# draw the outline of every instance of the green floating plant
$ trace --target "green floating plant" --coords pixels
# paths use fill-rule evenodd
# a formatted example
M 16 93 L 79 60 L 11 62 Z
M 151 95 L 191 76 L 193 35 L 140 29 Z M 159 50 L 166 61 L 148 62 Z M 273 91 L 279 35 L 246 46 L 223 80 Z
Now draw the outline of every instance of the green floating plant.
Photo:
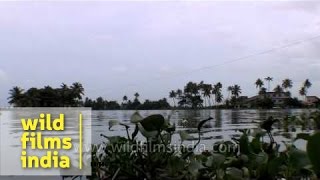
M 258 179 L 256 180 L 297 179 L 305 178 L 310 179 L 316 179 L 320 178 L 320 133 L 317 128 L 320 117 L 318 112 L 311 113 L 300 118 L 287 117 L 279 120 L 270 117 L 263 121 L 260 126 L 253 130 L 241 130 L 241 136 L 228 141 L 219 141 L 213 142 L 213 150 L 196 153 L 193 152 L 203 138 L 201 137 L 204 124 L 211 120 L 211 118 L 200 121 L 197 127 L 191 133 L 197 133 L 199 137 L 194 137 L 190 135 L 190 131 L 176 131 L 175 125 L 170 123 L 170 116 L 166 119 L 162 115 L 158 114 L 143 117 L 136 111 L 130 119 L 131 124 L 126 124 L 111 120 L 109 123 L 110 130 L 113 126 L 119 125 L 125 127 L 127 133 L 127 137 L 110 137 L 103 135 L 107 140 L 103 149 L 104 154 L 98 153 L 96 147 L 94 150 L 92 165 L 93 169 L 93 175 L 90 179 L 139 179 L 191 180 L 196 179 L 237 180 Z M 307 151 L 300 150 L 290 143 L 284 143 L 285 149 L 280 151 L 279 148 L 282 142 L 278 142 L 273 137 L 273 126 L 281 124 L 287 127 L 295 126 L 296 128 L 309 126 L 310 122 L 315 129 L 313 134 L 304 132 L 297 135 L 294 140 L 302 139 L 307 141 Z M 171 142 L 172 136 L 179 133 L 181 142 L 177 149 Z M 184 147 L 182 142 L 195 140 L 196 144 L 191 147 Z M 136 137 L 140 133 L 147 139 L 140 141 Z M 224 147 L 233 147 L 227 151 L 222 151 Z M 164 148 L 159 151 L 159 147 Z

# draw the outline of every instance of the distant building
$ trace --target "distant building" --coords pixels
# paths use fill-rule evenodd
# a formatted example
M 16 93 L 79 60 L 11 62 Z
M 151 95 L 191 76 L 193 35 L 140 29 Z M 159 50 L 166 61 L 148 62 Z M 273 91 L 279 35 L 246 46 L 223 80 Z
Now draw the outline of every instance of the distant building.
M 308 106 L 312 106 L 315 107 L 320 105 L 320 98 L 319 98 L 316 96 L 307 96 L 304 102 L 304 104 Z
M 278 93 L 276 92 L 266 92 L 266 94 L 257 95 L 246 99 L 243 101 L 242 102 L 242 106 L 245 107 L 249 108 L 254 107 L 257 101 L 266 98 L 270 98 L 273 102 L 275 107 L 281 107 L 285 104 L 286 100 L 291 98 L 289 94 L 285 92 Z

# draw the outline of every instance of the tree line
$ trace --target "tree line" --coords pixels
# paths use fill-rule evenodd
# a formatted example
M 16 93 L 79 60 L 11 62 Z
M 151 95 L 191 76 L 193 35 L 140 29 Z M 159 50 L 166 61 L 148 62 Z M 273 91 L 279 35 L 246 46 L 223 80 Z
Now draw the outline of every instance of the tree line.
M 83 100 L 84 93 L 84 89 L 81 83 L 77 82 L 70 85 L 62 83 L 61 87 L 55 88 L 50 87 L 52 86 L 46 86 L 42 88 L 32 88 L 25 90 L 17 86 L 16 86 L 9 90 L 9 94 L 8 103 L 16 107 L 90 107 L 94 110 L 109 110 L 126 109 L 130 110 L 141 109 L 170 109 L 171 107 L 166 98 L 161 99 L 157 101 L 146 100 L 142 103 L 140 102 L 139 97 L 139 93 L 134 94 L 135 98 L 133 100 L 129 100 L 127 96 L 124 96 L 122 104 L 120 104 L 116 101 L 109 101 L 99 97 L 93 100 L 87 97 Z
M 9 90 L 10 95 L 8 99 L 8 103 L 16 107 L 76 107 L 81 106 L 81 100 L 84 93 L 84 89 L 81 83 L 76 82 L 69 86 L 63 83 L 59 88 L 53 88 L 50 86 L 46 86 L 42 88 L 31 88 L 25 91 L 25 90 L 17 86 L 16 86 Z
M 170 109 L 171 107 L 166 98 L 154 101 L 146 99 L 143 103 L 139 100 L 140 95 L 138 92 L 134 94 L 134 99 L 129 99 L 127 95 L 123 95 L 122 102 L 113 101 L 109 101 L 101 97 L 95 99 L 91 99 L 87 97 L 83 100 L 84 93 L 84 89 L 81 83 L 76 82 L 69 85 L 62 83 L 60 87 L 56 88 L 52 88 L 51 86 L 46 86 L 42 88 L 32 88 L 25 90 L 16 86 L 9 90 L 9 94 L 8 103 L 16 107 L 90 107 L 95 110 L 116 110 L 121 109 L 125 110 L 146 109 Z M 223 86 L 221 82 L 219 82 L 212 84 L 201 81 L 200 83 L 189 81 L 182 89 L 172 90 L 169 92 L 168 97 L 172 99 L 172 103 L 175 108 L 211 108 L 215 107 L 228 108 L 234 108 L 242 104 L 243 97 L 241 96 L 242 90 L 240 85 L 236 84 L 226 87 L 227 97 L 223 97 Z M 259 78 L 254 83 L 258 91 L 257 95 L 261 95 L 266 97 L 258 102 L 256 106 L 271 108 L 273 104 L 272 100 L 268 99 L 266 95 L 270 90 L 270 83 L 274 79 L 271 77 L 267 77 L 263 79 Z M 291 94 L 290 90 L 293 86 L 293 83 L 291 79 L 284 79 L 281 84 L 277 85 L 272 91 L 276 93 L 286 93 L 289 97 L 287 104 L 289 106 L 301 106 L 301 102 L 296 98 L 291 98 Z M 307 78 L 303 83 L 299 93 L 301 96 L 306 97 L 309 89 L 313 84 Z M 265 86 L 267 83 L 267 89 Z

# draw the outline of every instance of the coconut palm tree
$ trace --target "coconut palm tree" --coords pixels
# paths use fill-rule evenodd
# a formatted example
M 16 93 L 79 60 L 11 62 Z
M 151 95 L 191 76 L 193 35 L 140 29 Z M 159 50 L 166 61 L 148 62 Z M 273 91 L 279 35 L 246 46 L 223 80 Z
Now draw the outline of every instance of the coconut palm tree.
M 221 92 L 222 86 L 223 85 L 219 82 L 214 85 L 213 84 L 212 93 L 215 97 L 214 100 L 217 104 L 218 103 L 222 101 L 222 97 L 223 97 Z
M 243 93 L 241 91 L 241 87 L 240 86 L 236 84 L 236 86 L 235 84 L 232 88 L 232 92 L 231 90 L 232 95 L 236 98 L 238 98 L 241 93 Z
M 307 92 L 306 88 L 304 86 L 300 88 L 302 89 L 299 90 L 299 94 L 305 98 L 306 98 Z
M 262 80 L 259 78 L 258 78 L 255 83 L 257 89 L 258 87 L 260 91 L 261 89 L 262 88 L 264 84 Z
M 82 95 L 84 95 L 84 89 L 81 83 L 77 82 L 76 82 L 72 84 L 71 89 L 75 98 L 80 99 L 82 99 Z
M 178 97 L 182 96 L 183 93 L 181 89 L 177 89 L 176 92 L 176 93 Z
M 177 96 L 176 92 L 173 90 L 169 93 L 169 97 L 172 98 L 174 104 L 174 108 L 176 106 L 175 99 Z
M 281 94 L 283 92 L 283 88 L 279 85 L 278 85 L 274 88 L 274 92 L 277 94 Z
M 223 99 L 223 96 L 221 92 L 217 92 L 215 95 L 215 99 L 216 103 L 221 103 Z
M 140 95 L 139 94 L 137 91 L 134 95 L 136 100 L 138 99 Z
M 122 98 L 124 103 L 127 103 L 128 99 L 129 98 L 125 95 L 124 94 L 123 98 Z
M 287 78 L 288 79 L 284 79 L 282 83 L 282 87 L 285 89 L 292 88 L 293 84 L 292 80 L 291 80 Z
M 312 85 L 312 83 L 308 80 L 310 79 L 306 79 L 303 84 L 303 86 L 307 89 L 309 89 Z
M 8 103 L 13 105 L 17 107 L 21 106 L 21 101 L 23 97 L 23 91 L 25 91 L 21 88 L 17 86 L 13 87 L 12 89 L 10 89 L 9 93 L 10 95 L 8 99 L 9 101 Z
M 234 86 L 229 86 L 227 87 L 228 95 L 228 100 L 230 97 L 231 92 L 232 94 L 233 87 Z
M 60 90 L 60 94 L 61 100 L 60 98 L 61 103 L 60 106 L 65 106 L 67 107 L 71 105 L 73 101 L 72 92 L 72 91 L 67 84 L 63 83 L 62 83 L 60 87 L 61 87 Z
M 292 88 L 293 85 L 292 80 L 291 80 L 287 78 L 288 79 L 284 79 L 282 83 L 282 88 L 286 90 L 287 94 L 290 96 L 291 93 L 290 92 L 288 89 Z
M 212 85 L 210 84 L 203 84 L 202 87 L 202 91 L 205 102 L 205 107 L 207 104 L 206 102 L 208 102 L 209 106 L 211 106 L 211 102 L 210 100 L 212 88 Z
M 273 78 L 268 76 L 268 77 L 265 78 L 265 79 L 268 83 L 268 90 L 270 93 L 270 82 L 273 81 Z
M 265 97 L 267 93 L 267 89 L 264 87 L 262 87 L 259 92 L 259 95 L 263 95 L 261 96 Z
M 305 97 L 305 99 L 306 99 L 308 91 L 308 90 L 312 85 L 312 83 L 308 80 L 310 79 L 306 79 L 303 83 L 303 85 L 299 92 L 300 94 L 301 95 Z

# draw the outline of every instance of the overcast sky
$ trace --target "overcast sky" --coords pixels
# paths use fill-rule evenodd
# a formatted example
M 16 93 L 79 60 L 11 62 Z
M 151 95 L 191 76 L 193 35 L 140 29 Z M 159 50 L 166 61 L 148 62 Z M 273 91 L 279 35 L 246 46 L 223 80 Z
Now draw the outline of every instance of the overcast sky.
M 47 85 L 59 87 L 62 82 L 70 83 L 77 81 L 81 82 L 85 89 L 86 96 L 93 98 L 100 96 L 109 99 L 120 100 L 126 94 L 132 99 L 134 92 L 138 91 L 142 98 L 157 99 L 168 96 L 168 92 L 172 89 L 182 88 L 187 81 L 204 81 L 210 83 L 223 82 L 224 88 L 237 82 L 242 88 L 243 95 L 253 96 L 257 91 L 254 84 L 256 79 L 270 76 L 274 78 L 273 86 L 280 83 L 283 78 L 291 78 L 294 82 L 293 94 L 297 95 L 298 88 L 306 78 L 310 79 L 313 85 L 309 92 L 310 95 L 320 95 L 320 38 L 261 55 L 257 55 L 246 59 L 230 62 L 232 60 L 300 40 L 308 39 L 320 35 L 320 3 L 303 1 L 297 2 L 248 2 L 41 2 L 0 2 L 0 105 L 7 105 L 8 90 L 13 86 L 19 86 L 25 89 Z M 208 66 L 212 68 L 198 70 Z

